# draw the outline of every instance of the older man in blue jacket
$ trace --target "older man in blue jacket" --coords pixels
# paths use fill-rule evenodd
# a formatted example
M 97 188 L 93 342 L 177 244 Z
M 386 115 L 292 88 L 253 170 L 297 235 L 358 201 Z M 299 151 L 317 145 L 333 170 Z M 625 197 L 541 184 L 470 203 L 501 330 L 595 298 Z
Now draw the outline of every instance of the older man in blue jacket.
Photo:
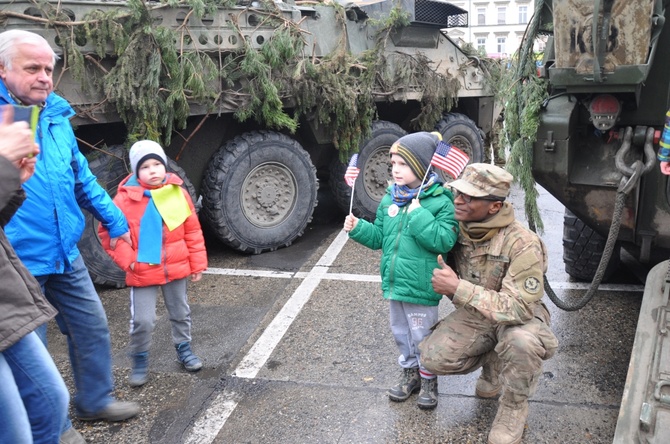
M 0 32 L 0 104 L 34 105 L 40 108 L 37 138 L 40 148 L 35 174 L 23 186 L 28 197 L 6 227 L 6 234 L 21 260 L 37 279 L 48 300 L 59 311 L 56 320 L 61 332 L 67 336 L 76 390 L 74 401 L 77 418 L 84 420 L 121 421 L 136 415 L 140 407 L 135 403 L 117 401 L 112 397 L 113 388 L 110 335 L 105 311 L 93 285 L 77 246 L 85 225 L 82 208 L 93 214 L 109 231 L 111 237 L 130 242 L 127 223 L 123 215 L 90 171 L 85 157 L 80 153 L 69 119 L 75 113 L 67 101 L 53 93 L 53 71 L 57 56 L 44 38 L 31 32 L 16 30 Z M 41 336 L 46 340 L 46 330 L 42 329 Z

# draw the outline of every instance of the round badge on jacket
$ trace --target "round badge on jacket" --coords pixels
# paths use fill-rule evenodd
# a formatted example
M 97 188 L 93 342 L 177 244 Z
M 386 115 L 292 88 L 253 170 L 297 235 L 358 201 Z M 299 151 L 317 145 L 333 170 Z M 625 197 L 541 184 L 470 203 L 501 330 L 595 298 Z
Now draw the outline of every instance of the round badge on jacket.
M 394 217 L 398 214 L 399 210 L 399 208 L 396 204 L 392 204 L 388 209 L 388 214 L 390 217 Z

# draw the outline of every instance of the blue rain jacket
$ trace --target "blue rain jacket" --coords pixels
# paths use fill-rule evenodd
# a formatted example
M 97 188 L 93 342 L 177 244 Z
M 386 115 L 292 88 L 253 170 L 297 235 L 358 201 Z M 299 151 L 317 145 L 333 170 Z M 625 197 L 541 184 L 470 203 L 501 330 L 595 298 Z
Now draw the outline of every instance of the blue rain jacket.
M 109 230 L 111 237 L 118 237 L 129 230 L 124 215 L 115 205 L 110 197 L 91 172 L 86 159 L 80 152 L 69 120 L 75 113 L 67 101 L 56 94 L 51 92 L 40 114 L 36 137 L 40 150 L 34 175 L 23 184 L 27 198 L 5 228 L 6 234 L 19 257 L 34 276 L 62 273 L 71 269 L 71 262 L 80 255 L 77 244 L 84 230 L 85 219 L 81 209 L 87 210 Z M 0 104 L 16 104 L 4 84 L 0 79 Z

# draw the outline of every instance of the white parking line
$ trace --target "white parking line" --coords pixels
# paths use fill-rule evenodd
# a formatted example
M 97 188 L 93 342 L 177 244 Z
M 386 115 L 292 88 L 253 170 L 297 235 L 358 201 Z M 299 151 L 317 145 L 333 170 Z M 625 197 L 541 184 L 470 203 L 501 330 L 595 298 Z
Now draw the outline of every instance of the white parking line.
M 192 430 L 185 440 L 185 444 L 198 444 L 211 443 L 215 438 L 225 423 L 236 407 L 238 403 L 235 392 L 228 392 L 227 390 L 220 393 L 212 402 L 207 410 L 203 412 L 194 425 Z
M 369 282 L 381 282 L 380 275 L 371 275 L 328 273 L 329 268 L 342 250 L 348 238 L 345 232 L 341 231 L 313 268 L 308 272 L 281 272 L 261 270 L 245 270 L 221 268 L 208 268 L 204 274 L 256 277 L 281 278 L 299 278 L 303 281 L 245 356 L 233 372 L 233 376 L 250 379 L 255 378 L 270 356 L 315 289 L 322 280 L 331 280 Z M 207 409 L 198 417 L 184 444 L 211 444 L 237 406 L 239 394 L 225 390 L 216 396 Z M 599 287 L 599 291 L 643 292 L 643 285 L 604 284 Z M 587 290 L 590 284 L 566 282 L 549 283 L 554 290 Z
M 311 272 L 280 272 L 261 270 L 250 270 L 209 268 L 203 273 L 210 274 L 256 277 L 291 278 L 305 279 L 309 276 Z M 344 273 L 327 273 L 319 277 L 323 280 L 353 281 L 374 283 L 382 281 L 379 275 L 348 274 Z M 619 292 L 644 292 L 644 286 L 631 284 L 601 284 L 598 291 Z M 550 282 L 551 287 L 556 290 L 588 290 L 591 284 L 590 283 L 568 282 Z
M 233 374 L 235 376 L 249 379 L 254 378 L 270 356 L 272 352 L 288 329 L 327 272 L 348 239 L 347 234 L 342 230 L 333 242 L 302 282 L 277 315 L 266 328 L 263 333 L 237 367 Z
M 297 273 L 293 272 L 285 272 L 261 270 L 247 270 L 220 268 L 209 268 L 204 271 L 204 274 L 229 275 L 232 276 L 259 277 L 282 278 L 291 278 L 296 277 Z
M 644 285 L 620 284 L 600 284 L 597 291 L 618 292 L 644 292 Z M 550 282 L 551 288 L 555 290 L 588 290 L 591 284 L 589 283 L 561 282 Z
M 270 323 L 234 371 L 232 375 L 243 378 L 254 378 L 270 356 L 272 352 L 288 329 L 325 275 L 347 241 L 348 235 L 342 230 L 333 242 L 302 282 L 277 315 Z M 237 405 L 236 394 L 225 390 L 213 400 L 208 409 L 201 414 L 190 433 L 184 441 L 188 444 L 210 444 L 214 440 Z

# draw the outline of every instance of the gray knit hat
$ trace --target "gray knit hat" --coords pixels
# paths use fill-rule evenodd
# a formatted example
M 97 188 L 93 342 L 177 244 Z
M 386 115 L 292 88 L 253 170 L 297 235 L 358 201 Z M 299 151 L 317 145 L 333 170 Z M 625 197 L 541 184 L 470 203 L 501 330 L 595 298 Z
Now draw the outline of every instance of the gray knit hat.
M 400 137 L 392 146 L 390 150 L 390 154 L 396 154 L 402 157 L 409 166 L 418 179 L 422 179 L 430 165 L 438 143 L 442 140 L 440 133 L 434 132 L 417 132 Z
M 159 160 L 167 167 L 167 157 L 161 146 L 156 142 L 149 140 L 142 140 L 133 144 L 130 150 L 129 155 L 130 166 L 133 174 L 137 175 L 138 168 L 145 160 L 152 158 Z

